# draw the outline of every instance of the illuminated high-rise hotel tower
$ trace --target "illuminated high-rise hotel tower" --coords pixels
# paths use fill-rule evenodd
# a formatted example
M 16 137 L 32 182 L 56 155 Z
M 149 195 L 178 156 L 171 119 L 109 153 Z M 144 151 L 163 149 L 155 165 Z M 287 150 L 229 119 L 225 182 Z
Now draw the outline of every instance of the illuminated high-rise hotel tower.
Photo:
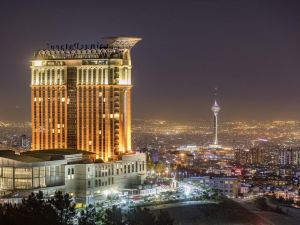
M 31 65 L 32 113 L 32 150 L 49 149 L 77 149 L 95 152 L 97 157 L 107 161 L 114 158 L 120 154 L 131 151 L 131 67 L 132 69 L 130 50 L 141 39 L 130 37 L 112 37 L 104 39 L 106 45 L 82 45 L 76 44 L 59 46 L 55 45 L 35 52 Z

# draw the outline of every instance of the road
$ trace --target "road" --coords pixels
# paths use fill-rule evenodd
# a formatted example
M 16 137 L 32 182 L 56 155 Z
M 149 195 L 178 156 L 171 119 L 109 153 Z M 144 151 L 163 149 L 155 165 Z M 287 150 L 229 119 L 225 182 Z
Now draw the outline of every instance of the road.
M 217 203 L 214 201 L 186 201 L 184 202 L 179 202 L 164 204 L 156 205 L 152 206 L 148 206 L 146 207 L 150 209 L 151 210 L 158 210 L 170 208 L 186 206 L 197 205 L 212 203 Z

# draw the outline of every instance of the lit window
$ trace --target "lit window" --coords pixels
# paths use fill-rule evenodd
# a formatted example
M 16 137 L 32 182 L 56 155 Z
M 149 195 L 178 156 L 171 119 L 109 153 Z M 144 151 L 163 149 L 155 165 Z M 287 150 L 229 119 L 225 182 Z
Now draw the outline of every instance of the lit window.
M 42 66 L 42 61 L 40 60 L 35 60 L 37 61 L 33 61 L 33 65 L 37 67 Z

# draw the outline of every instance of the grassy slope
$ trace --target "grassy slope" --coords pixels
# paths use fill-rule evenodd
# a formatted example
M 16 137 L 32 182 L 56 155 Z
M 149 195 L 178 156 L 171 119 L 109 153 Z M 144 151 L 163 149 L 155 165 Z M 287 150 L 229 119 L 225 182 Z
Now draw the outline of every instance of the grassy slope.
M 257 216 L 247 210 L 236 203 L 230 200 L 225 200 L 217 204 L 212 203 L 206 204 L 195 205 L 181 206 L 167 209 L 174 220 L 176 225 L 236 225 L 245 225 L 264 224 Z

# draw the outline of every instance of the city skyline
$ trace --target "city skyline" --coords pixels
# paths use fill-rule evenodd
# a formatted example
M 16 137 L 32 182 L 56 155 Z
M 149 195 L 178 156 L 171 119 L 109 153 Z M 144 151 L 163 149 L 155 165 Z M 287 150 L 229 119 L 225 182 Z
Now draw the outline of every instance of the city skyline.
M 299 85 L 300 57 L 300 0 L 221 0 L 125 1 L 31 0 L 23 2 L 11 0 L 2 4 L 0 12 L 1 38 L 0 47 L 2 51 L 0 58 L 2 78 L 0 84 L 0 219 L 0 225 L 38 224 L 51 225 L 109 225 L 113 224 L 132 225 L 165 225 L 254 224 L 295 225 L 300 223 L 300 92 Z
M 34 49 L 45 48 L 48 44 L 84 43 L 88 44 L 98 42 L 102 36 L 120 35 L 124 36 L 131 35 L 143 37 L 142 47 L 133 50 L 136 64 L 134 76 L 133 118 L 152 118 L 188 121 L 201 119 L 206 120 L 211 119 L 209 109 L 211 102 L 211 91 L 216 84 L 220 87 L 220 94 L 223 107 L 222 120 L 278 120 L 300 119 L 299 90 L 297 86 L 299 66 L 299 27 L 300 19 L 298 15 L 300 4 L 296 1 L 190 1 L 183 3 L 179 1 L 143 3 L 131 0 L 126 4 L 92 1 L 87 4 L 74 1 L 70 2 L 62 2 L 32 1 L 22 4 L 16 1 L 2 2 L 2 41 L 0 45 L 3 52 L 1 59 L 2 76 L 5 81 L 0 83 L 1 103 L 0 118 L 4 119 L 24 121 L 30 120 L 30 92 L 28 88 L 30 84 L 28 65 Z M 39 30 L 34 35 L 26 30 Z M 5 18 L 10 18 L 10 23 L 4 23 Z M 122 13 L 124 9 L 134 13 Z M 100 10 L 107 7 L 112 10 Z

